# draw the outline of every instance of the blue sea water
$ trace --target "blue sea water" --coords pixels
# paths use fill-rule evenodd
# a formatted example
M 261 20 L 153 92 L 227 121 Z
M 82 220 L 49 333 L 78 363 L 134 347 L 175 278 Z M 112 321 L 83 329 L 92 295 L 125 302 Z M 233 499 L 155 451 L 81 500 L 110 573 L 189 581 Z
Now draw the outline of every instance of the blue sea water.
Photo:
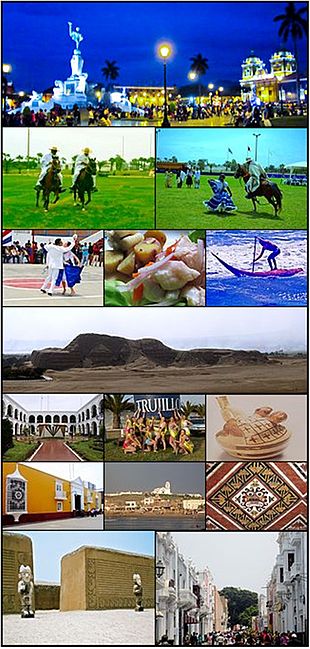
M 207 233 L 207 257 L 206 300 L 207 306 L 307 306 L 307 262 L 306 231 L 215 231 Z M 281 253 L 277 258 L 277 268 L 303 268 L 302 273 L 289 277 L 236 277 L 219 262 L 210 252 L 213 252 L 230 265 L 251 271 L 254 251 L 254 243 L 256 235 L 272 241 L 280 248 Z M 267 258 L 269 254 L 265 253 L 263 257 L 255 264 L 255 270 L 269 270 Z M 256 257 L 259 253 L 261 248 L 257 246 Z

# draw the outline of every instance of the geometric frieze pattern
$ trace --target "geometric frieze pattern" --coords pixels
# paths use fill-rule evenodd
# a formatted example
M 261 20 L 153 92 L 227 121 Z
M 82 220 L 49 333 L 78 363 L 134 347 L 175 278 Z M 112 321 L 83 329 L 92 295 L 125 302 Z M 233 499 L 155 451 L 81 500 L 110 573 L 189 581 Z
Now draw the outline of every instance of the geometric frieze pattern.
M 307 489 L 307 465 L 303 462 L 273 462 L 253 461 L 251 462 L 233 462 L 207 463 L 206 482 L 206 529 L 210 531 L 215 530 L 246 530 L 250 531 L 265 530 L 307 530 L 307 507 L 306 503 Z

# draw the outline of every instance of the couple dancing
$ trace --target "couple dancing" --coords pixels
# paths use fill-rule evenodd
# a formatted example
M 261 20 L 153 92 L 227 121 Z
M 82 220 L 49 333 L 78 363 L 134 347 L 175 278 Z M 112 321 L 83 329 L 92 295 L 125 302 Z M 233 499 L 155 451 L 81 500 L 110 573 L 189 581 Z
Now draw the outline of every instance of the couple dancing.
M 63 290 L 62 294 L 65 295 L 67 287 L 69 287 L 72 295 L 77 295 L 73 287 L 81 281 L 80 278 L 83 267 L 78 258 L 72 251 L 76 244 L 77 239 L 77 235 L 73 235 L 73 239 L 63 243 L 62 238 L 56 238 L 54 243 L 49 243 L 45 245 L 47 252 L 47 276 L 40 290 L 41 292 L 51 296 L 54 294 L 55 287 L 62 285 Z

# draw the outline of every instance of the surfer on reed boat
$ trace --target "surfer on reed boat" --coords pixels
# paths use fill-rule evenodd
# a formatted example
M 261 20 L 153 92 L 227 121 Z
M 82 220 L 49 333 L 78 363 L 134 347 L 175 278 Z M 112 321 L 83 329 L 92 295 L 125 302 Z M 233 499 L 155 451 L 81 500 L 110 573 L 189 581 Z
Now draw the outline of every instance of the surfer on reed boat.
M 271 252 L 268 256 L 268 263 L 271 270 L 277 270 L 277 263 L 275 258 L 281 253 L 280 248 L 275 244 L 270 241 L 257 237 L 257 241 L 261 246 L 261 251 L 259 255 L 254 259 L 254 263 L 261 259 L 266 251 Z

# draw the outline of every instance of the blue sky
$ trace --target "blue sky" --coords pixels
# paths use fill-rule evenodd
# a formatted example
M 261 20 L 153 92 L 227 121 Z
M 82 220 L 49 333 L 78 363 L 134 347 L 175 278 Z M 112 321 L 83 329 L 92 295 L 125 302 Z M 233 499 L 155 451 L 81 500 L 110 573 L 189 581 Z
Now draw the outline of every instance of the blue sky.
M 229 154 L 229 159 L 235 158 L 239 162 L 244 161 L 247 155 L 247 147 L 251 147 L 251 153 L 254 158 L 255 146 L 255 138 L 253 134 L 260 134 L 258 141 L 258 161 L 264 165 L 272 164 L 276 166 L 282 163 L 286 164 L 306 160 L 306 129 L 214 129 L 190 129 L 160 129 L 157 135 L 157 155 L 161 158 L 176 156 L 179 161 L 185 161 L 202 158 L 214 163 L 222 163 L 227 160 L 228 148 L 232 151 L 233 155 Z
M 79 26 L 84 37 L 81 48 L 85 62 L 84 71 L 88 72 L 90 80 L 97 81 L 103 80 L 101 70 L 106 59 L 116 60 L 120 69 L 119 82 L 127 85 L 140 84 L 157 85 L 162 83 L 162 65 L 156 60 L 155 51 L 157 42 L 166 39 L 174 44 L 174 55 L 168 66 L 168 83 L 182 85 L 188 83 L 187 77 L 191 57 L 199 53 L 208 59 L 209 69 L 203 81 L 224 85 L 227 80 L 238 82 L 241 75 L 241 64 L 253 48 L 256 55 L 261 57 L 269 68 L 269 58 L 282 42 L 278 36 L 279 24 L 272 21 L 275 16 L 284 12 L 286 3 L 282 2 L 125 2 L 121 3 L 111 2 L 3 2 L 3 59 L 13 67 L 12 77 L 18 90 L 42 90 L 52 85 L 55 79 L 65 79 L 70 73 L 69 63 L 74 44 L 68 35 L 68 21 L 73 22 L 73 28 Z M 302 71 L 306 66 L 306 39 L 302 38 L 299 49 L 299 57 Z M 297 9 L 306 4 L 297 2 Z M 286 45 L 292 49 L 290 40 Z
M 60 565 L 61 557 L 85 545 L 89 546 L 115 549 L 123 551 L 152 556 L 154 555 L 154 532 L 105 532 L 91 531 L 89 532 L 41 531 L 39 532 L 27 532 L 26 536 L 31 538 L 33 543 L 34 563 L 34 571 L 35 581 L 48 581 L 60 583 Z

